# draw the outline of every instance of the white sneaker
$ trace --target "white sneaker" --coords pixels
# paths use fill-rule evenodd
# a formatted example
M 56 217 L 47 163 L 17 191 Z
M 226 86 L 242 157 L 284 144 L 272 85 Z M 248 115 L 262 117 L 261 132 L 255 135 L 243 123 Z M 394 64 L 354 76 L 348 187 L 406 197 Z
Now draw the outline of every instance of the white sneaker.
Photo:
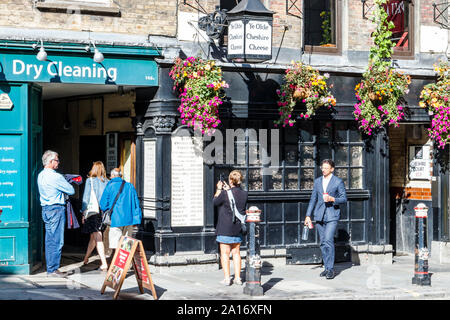
M 219 282 L 222 284 L 226 286 L 230 286 L 231 284 L 231 280 L 230 278 L 226 278 L 221 281 Z
M 238 285 L 242 285 L 242 280 L 239 278 L 234 279 L 234 284 Z

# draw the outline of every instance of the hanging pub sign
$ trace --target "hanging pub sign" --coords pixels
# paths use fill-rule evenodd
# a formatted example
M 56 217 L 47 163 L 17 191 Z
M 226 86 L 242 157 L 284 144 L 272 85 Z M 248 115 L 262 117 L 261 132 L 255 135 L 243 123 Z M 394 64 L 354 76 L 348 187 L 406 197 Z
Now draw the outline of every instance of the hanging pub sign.
M 272 32 L 273 12 L 266 9 L 264 5 L 258 0 L 243 0 L 228 12 L 228 50 L 227 57 L 238 62 L 258 62 L 270 60 L 272 57 Z

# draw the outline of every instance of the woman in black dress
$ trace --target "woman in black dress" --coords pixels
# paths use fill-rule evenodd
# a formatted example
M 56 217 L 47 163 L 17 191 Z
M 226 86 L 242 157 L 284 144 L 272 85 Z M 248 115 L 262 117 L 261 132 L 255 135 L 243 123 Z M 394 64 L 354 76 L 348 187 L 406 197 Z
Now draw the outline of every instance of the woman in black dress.
M 241 215 L 245 215 L 248 195 L 247 191 L 242 190 L 240 186 L 242 179 L 242 174 L 237 170 L 233 170 L 229 176 L 229 185 L 225 182 L 219 181 L 217 184 L 217 190 L 214 196 L 214 206 L 218 206 L 218 221 L 216 229 L 217 238 L 216 241 L 220 244 L 221 263 L 224 273 L 224 279 L 220 282 L 225 285 L 231 285 L 230 270 L 230 251 L 233 255 L 234 273 L 234 283 L 238 285 L 242 285 L 242 281 L 240 276 L 241 270 L 240 244 L 242 240 L 241 229 L 241 223 L 239 219 L 234 222 L 229 198 L 226 190 L 231 190 L 237 209 Z

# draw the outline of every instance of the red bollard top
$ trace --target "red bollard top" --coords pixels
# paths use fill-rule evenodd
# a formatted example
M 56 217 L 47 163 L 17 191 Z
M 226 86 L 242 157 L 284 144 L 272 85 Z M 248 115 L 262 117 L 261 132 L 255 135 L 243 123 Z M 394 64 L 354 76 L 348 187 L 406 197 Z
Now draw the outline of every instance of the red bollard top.
M 259 222 L 261 221 L 260 216 L 262 211 L 257 208 L 259 207 L 253 206 L 246 210 L 246 222 Z
M 427 218 L 428 212 L 428 208 L 424 203 L 420 203 L 414 208 L 415 212 L 415 217 L 418 218 Z

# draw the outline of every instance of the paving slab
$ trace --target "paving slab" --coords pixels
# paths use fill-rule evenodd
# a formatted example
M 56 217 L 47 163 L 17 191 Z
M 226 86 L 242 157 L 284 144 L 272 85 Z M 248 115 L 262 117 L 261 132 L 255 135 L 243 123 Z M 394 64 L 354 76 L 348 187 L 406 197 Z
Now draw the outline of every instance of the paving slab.
M 234 285 L 226 286 L 219 283 L 223 278 L 223 271 L 217 266 L 216 270 L 161 273 L 154 272 L 154 268 L 150 266 L 151 274 L 159 300 L 221 300 L 226 301 L 281 300 L 413 300 L 450 299 L 450 265 L 430 263 L 432 286 L 418 286 L 411 283 L 414 272 L 414 256 L 401 256 L 395 257 L 392 265 L 354 265 L 349 262 L 336 264 L 336 277 L 331 280 L 318 276 L 323 269 L 320 265 L 298 265 L 264 266 L 262 270 L 261 282 L 265 295 L 252 297 L 243 293 L 243 286 Z M 100 292 L 106 273 L 95 269 L 101 264 L 97 256 L 91 257 L 89 265 L 84 266 L 79 256 L 69 255 L 63 257 L 61 271 L 70 271 L 71 275 L 64 278 L 47 278 L 44 270 L 39 270 L 32 275 L 9 275 L 0 276 L 0 300 L 112 300 L 114 292 L 111 288 L 107 288 L 103 296 Z M 150 291 L 146 289 L 143 295 L 139 291 L 134 272 L 130 269 L 124 282 L 118 300 L 154 300 Z

